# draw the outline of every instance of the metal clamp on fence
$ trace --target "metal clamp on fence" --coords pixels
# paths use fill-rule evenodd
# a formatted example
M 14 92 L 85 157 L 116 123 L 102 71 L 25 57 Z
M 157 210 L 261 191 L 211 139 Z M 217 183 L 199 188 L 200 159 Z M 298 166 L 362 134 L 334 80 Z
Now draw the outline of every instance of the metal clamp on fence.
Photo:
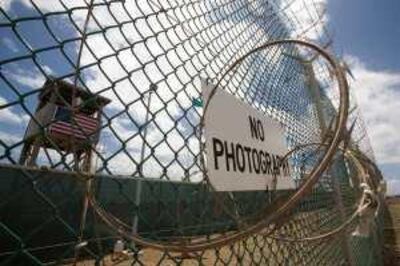
M 359 222 L 370 221 L 369 209 L 375 209 L 373 195 L 384 189 L 380 184 L 382 178 L 374 162 L 362 122 L 352 101 L 346 76 L 350 72 L 343 60 L 334 57 L 331 47 L 333 40 L 324 26 L 326 22 L 325 8 L 314 0 L 251 1 L 247 0 L 161 1 L 26 0 L 0 2 L 0 265 L 114 264 L 126 259 L 132 264 L 148 265 L 181 264 L 190 259 L 199 264 L 246 265 L 333 265 L 350 262 L 352 250 L 379 250 L 376 239 L 353 239 L 350 233 Z M 368 184 L 372 194 L 359 188 L 362 183 Z
M 326 144 L 327 148 L 326 152 L 318 164 L 312 170 L 309 177 L 286 201 L 280 201 L 280 205 L 276 206 L 274 212 L 264 211 L 254 216 L 259 217 L 246 227 L 236 231 L 226 232 L 219 236 L 217 234 L 214 238 L 204 237 L 194 237 L 183 245 L 173 242 L 167 240 L 161 241 L 147 239 L 136 234 L 132 235 L 129 230 L 130 226 L 122 221 L 106 210 L 98 203 L 93 190 L 90 196 L 90 203 L 96 212 L 106 224 L 124 236 L 140 245 L 168 251 L 179 252 L 194 252 L 228 245 L 245 238 L 266 228 L 282 217 L 286 213 L 296 206 L 300 200 L 308 194 L 319 178 L 329 165 L 337 150 L 341 142 L 346 123 L 348 104 L 348 85 L 342 69 L 333 57 L 323 49 L 312 43 L 300 40 L 275 40 L 262 45 L 244 55 L 231 65 L 221 77 L 213 88 L 208 97 L 200 123 L 202 130 L 202 134 L 199 139 L 203 139 L 205 120 L 206 114 L 216 92 L 220 87 L 225 79 L 232 72 L 244 61 L 249 58 L 254 54 L 274 46 L 287 45 L 296 45 L 310 49 L 327 60 L 336 76 L 340 93 L 340 101 L 339 108 L 332 136 Z M 209 180 L 207 167 L 203 154 L 201 154 L 200 158 L 204 177 L 212 191 L 215 190 Z M 224 205 L 216 192 L 212 196 L 219 204 Z M 200 151 L 204 153 L 204 147 L 200 141 Z M 229 215 L 235 216 L 235 213 Z
M 371 231 L 371 227 L 373 226 L 375 218 L 376 217 L 379 203 L 379 200 L 373 191 L 372 191 L 367 183 L 361 183 L 360 186 L 362 190 L 363 195 L 362 200 L 359 205 L 357 211 L 359 220 L 355 229 L 352 235 L 358 237 L 369 237 Z

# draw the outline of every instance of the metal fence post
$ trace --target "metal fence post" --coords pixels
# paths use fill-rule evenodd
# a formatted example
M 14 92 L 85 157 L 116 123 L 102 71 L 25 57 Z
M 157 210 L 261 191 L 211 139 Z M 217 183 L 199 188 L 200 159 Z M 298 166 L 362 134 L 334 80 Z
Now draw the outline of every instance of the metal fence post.
M 306 82 L 310 91 L 310 95 L 312 100 L 315 105 L 316 110 L 321 132 L 321 136 L 326 136 L 327 130 L 329 130 L 327 127 L 327 123 L 326 119 L 322 105 L 321 99 L 321 95 L 318 82 L 315 77 L 315 74 L 312 66 L 312 62 L 303 61 L 299 61 L 304 65 L 305 71 L 307 77 Z M 332 179 L 334 190 L 334 200 L 338 210 L 339 210 L 340 220 L 341 222 L 345 222 L 346 216 L 341 193 L 340 184 L 337 178 L 332 174 Z M 348 265 L 353 266 L 355 265 L 355 261 L 353 256 L 349 238 L 348 238 L 345 231 L 341 233 L 342 239 L 342 249 L 347 261 Z
M 143 132 L 143 142 L 140 153 L 140 160 L 138 169 L 139 174 L 139 178 L 137 181 L 136 186 L 134 203 L 137 209 L 132 222 L 132 234 L 135 235 L 138 233 L 138 223 L 139 219 L 138 214 L 139 206 L 141 202 L 142 186 L 142 178 L 144 178 L 143 173 L 143 164 L 142 164 L 144 159 L 146 147 L 146 143 L 145 143 L 147 135 L 148 129 L 148 124 L 150 116 L 150 108 L 152 93 L 157 89 L 156 85 L 151 84 L 148 93 L 148 97 L 146 107 L 147 110 L 146 113 L 144 125 L 145 125 Z M 132 249 L 136 249 L 136 245 L 133 241 L 131 244 Z

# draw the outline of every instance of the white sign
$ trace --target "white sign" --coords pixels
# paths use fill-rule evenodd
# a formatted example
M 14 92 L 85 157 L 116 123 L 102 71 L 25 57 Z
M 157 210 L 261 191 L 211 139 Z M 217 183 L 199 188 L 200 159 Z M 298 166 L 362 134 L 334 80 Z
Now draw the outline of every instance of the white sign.
M 241 101 L 234 96 L 218 88 L 208 107 L 205 119 L 205 129 L 207 156 L 208 178 L 216 191 L 237 191 L 283 189 L 294 189 L 294 183 L 290 175 L 289 165 L 287 161 L 282 160 L 287 151 L 284 139 L 284 130 L 278 122 Z M 203 99 L 206 103 L 213 87 L 202 80 Z

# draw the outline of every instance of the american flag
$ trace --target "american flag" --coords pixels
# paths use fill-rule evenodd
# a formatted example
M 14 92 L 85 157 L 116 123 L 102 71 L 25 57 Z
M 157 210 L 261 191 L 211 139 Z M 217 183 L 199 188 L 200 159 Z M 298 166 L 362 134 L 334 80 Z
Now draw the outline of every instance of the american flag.
M 57 107 L 56 113 L 54 119 L 55 120 L 50 126 L 50 133 L 56 133 L 65 135 L 69 136 L 73 136 L 79 139 L 86 139 L 93 135 L 97 129 L 98 125 L 98 122 L 96 118 L 91 117 L 84 114 L 80 114 L 76 113 L 74 115 L 75 121 L 72 121 L 72 111 L 62 107 Z

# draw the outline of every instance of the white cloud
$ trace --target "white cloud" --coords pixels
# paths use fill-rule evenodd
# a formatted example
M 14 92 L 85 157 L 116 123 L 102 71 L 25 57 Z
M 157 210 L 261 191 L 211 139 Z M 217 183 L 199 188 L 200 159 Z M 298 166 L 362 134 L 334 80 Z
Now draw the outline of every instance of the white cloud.
M 33 0 L 33 2 L 41 11 L 45 13 L 50 12 L 55 12 L 65 10 L 60 1 L 38 0 Z M 32 4 L 31 0 L 2 0 L 1 3 L 2 8 L 8 11 L 13 3 L 20 3 L 26 6 L 26 7 L 34 9 L 35 8 Z M 67 8 L 88 7 L 84 0 L 65 0 L 61 1 L 66 5 Z
M 112 3 L 108 6 L 98 5 L 93 9 L 88 28 L 88 33 L 110 26 L 116 26 L 122 21 L 129 21 L 136 18 L 135 28 L 129 23 L 120 28 L 108 29 L 107 31 L 88 35 L 82 54 L 81 66 L 85 66 L 103 58 L 99 64 L 84 71 L 85 83 L 91 91 L 96 92 L 109 88 L 101 94 L 113 101 L 106 109 L 106 113 L 124 111 L 130 114 L 138 125 L 144 124 L 146 112 L 145 106 L 146 98 L 132 105 L 125 109 L 128 104 L 143 97 L 140 93 L 148 90 L 151 83 L 162 82 L 158 84 L 157 94 L 153 94 L 150 110 L 154 112 L 165 108 L 169 114 L 164 111 L 156 114 L 154 119 L 163 131 L 150 126 L 146 140 L 153 146 L 161 140 L 171 145 L 182 144 L 182 139 L 177 131 L 170 132 L 164 141 L 164 134 L 174 123 L 172 116 L 178 115 L 182 108 L 173 101 L 165 105 L 166 101 L 176 98 L 184 109 L 191 105 L 190 98 L 181 93 L 177 95 L 172 94 L 182 89 L 183 85 L 180 80 L 187 78 L 181 68 L 166 78 L 160 71 L 171 74 L 172 70 L 183 63 L 174 51 L 158 58 L 154 58 L 181 42 L 176 36 L 185 36 L 182 28 L 177 28 L 166 33 L 168 39 L 161 35 L 158 41 L 155 37 L 144 39 L 155 34 L 151 31 L 161 31 L 160 22 L 165 22 L 164 26 L 172 26 L 165 16 L 158 16 L 159 22 L 143 18 L 155 12 L 146 2 L 126 1 L 123 9 L 121 3 Z M 13 82 L 33 88 L 39 88 L 45 83 L 45 76 L 36 71 L 26 70 L 18 66 L 3 71 Z M 119 153 L 117 157 L 113 158 L 109 163 L 110 168 L 117 174 L 131 174 L 136 170 L 136 166 L 125 153 Z M 118 136 L 125 140 L 132 136 L 135 126 L 123 115 L 112 120 L 111 125 Z M 66 10 L 59 1 L 33 0 L 35 4 L 42 12 L 46 13 Z M 128 142 L 126 146 L 126 150 L 132 158 L 138 161 L 140 148 L 143 142 L 142 137 L 138 136 Z M 167 162 L 174 160 L 174 154 L 167 145 L 159 145 L 156 151 L 162 161 Z M 0 112 L 0 120 L 18 123 L 18 116 L 8 108 Z M 87 14 L 87 10 L 73 10 L 72 18 L 81 28 Z M 162 169 L 154 162 L 147 167 L 147 175 L 156 176 L 162 174 Z M 84 1 L 63 0 L 67 8 L 87 6 Z M 169 172 L 171 169 L 177 179 L 181 178 L 182 173 L 178 174 L 178 166 L 167 167 Z M 30 0 L 14 0 L 24 4 L 27 8 L 35 9 Z M 195 96 L 194 86 L 189 86 L 186 92 Z M 106 146 L 113 142 L 120 146 L 116 137 L 112 135 L 114 139 L 109 143 L 102 143 Z M 196 75 L 195 69 L 186 68 L 190 75 Z M 7 2 L 6 10 L 10 8 L 12 2 Z M 115 54 L 115 50 L 126 49 Z M 77 54 L 80 45 L 76 45 Z M 94 3 L 104 3 L 102 0 Z M 145 68 L 140 67 L 146 63 Z M 49 69 L 44 70 L 50 74 Z
M 387 195 L 399 195 L 400 193 L 400 180 L 390 179 L 388 180 L 387 181 Z
M 21 141 L 21 137 L 14 134 L 11 134 L 6 132 L 0 131 L 0 139 L 8 145 L 10 145 Z
M 10 66 L 9 68 L 2 70 L 3 74 L 8 78 L 9 78 L 13 81 L 31 88 L 37 89 L 42 87 L 46 80 L 45 76 L 36 68 L 25 69 L 20 66 L 22 65 L 16 64 L 14 65 L 16 66 Z M 51 75 L 54 73 L 53 72 L 50 68 L 46 66 L 42 66 L 43 70 L 45 71 L 46 75 Z
M 17 113 L 12 111 L 12 107 L 6 107 L 8 108 L 0 109 L 0 122 L 11 125 L 26 125 L 29 120 L 29 116 L 25 114 L 23 114 Z M 3 105 L 7 104 L 6 100 L 0 96 L 0 106 Z
M 19 3 L 30 9 L 34 10 L 39 9 L 41 13 L 61 12 L 67 9 L 77 8 L 72 13 L 72 17 L 80 28 L 82 29 L 83 24 L 85 18 L 87 14 L 87 9 L 81 9 L 82 7 L 87 8 L 88 5 L 85 2 L 85 0 L 65 0 L 61 1 L 51 0 L 2 0 L 0 3 L 0 7 L 6 11 L 6 12 L 10 12 L 13 3 Z M 102 1 L 100 0 L 96 0 L 95 3 Z M 62 2 L 65 6 L 65 7 L 60 3 Z
M 185 109 L 191 106 L 191 97 L 196 97 L 201 89 L 199 79 L 192 80 L 199 72 L 213 78 L 227 66 L 227 60 L 233 60 L 265 39 L 265 33 L 257 23 L 253 23 L 248 19 L 239 20 L 217 17 L 218 21 L 212 21 L 207 13 L 199 23 L 210 23 L 199 28 L 188 22 L 189 11 L 183 9 L 178 12 L 162 12 L 156 16 L 152 15 L 160 9 L 150 5 L 148 1 L 130 1 L 124 2 L 124 8 L 121 8 L 121 3 L 112 3 L 108 6 L 98 6 L 93 9 L 93 15 L 100 25 L 92 18 L 89 23 L 88 32 L 111 26 L 115 26 L 122 21 L 129 21 L 135 18 L 135 25 L 128 23 L 123 26 L 89 35 L 82 55 L 81 66 L 96 62 L 96 58 L 112 56 L 103 60 L 96 66 L 84 71 L 85 83 L 91 91 L 96 92 L 109 88 L 101 94 L 111 99 L 112 103 L 106 108 L 106 112 L 128 111 L 139 125 L 143 123 L 146 111 L 141 101 L 125 108 L 130 103 L 142 97 L 140 93 L 148 90 L 151 83 L 158 83 L 157 93 L 152 95 L 151 112 L 162 109 L 168 110 L 168 114 L 164 111 L 156 114 L 154 119 L 163 132 L 151 126 L 146 139 L 151 145 L 164 141 L 155 151 L 160 160 L 167 163 L 175 159 L 175 154 L 167 144 L 177 149 L 186 143 L 176 130 L 164 135 L 170 128 L 175 126 L 175 118 Z M 294 20 L 290 26 L 297 25 L 293 34 L 299 34 L 318 18 L 318 5 L 309 5 L 311 13 L 306 13 L 302 1 L 294 1 L 287 10 L 289 18 L 295 16 L 300 22 Z M 20 70 L 6 74 L 21 84 L 39 89 L 44 82 L 44 76 L 26 73 Z M 135 171 L 136 166 L 126 154 L 121 153 L 110 161 L 110 167 L 116 173 L 131 173 Z M 119 117 L 111 120 L 111 126 L 124 141 L 131 137 L 135 129 L 129 120 Z M 45 13 L 65 10 L 59 1 L 33 0 L 40 10 Z M 126 149 L 133 158 L 138 159 L 142 138 L 138 136 L 127 143 Z M 81 27 L 87 14 L 87 10 L 73 10 L 72 18 Z M 168 166 L 169 174 L 178 179 L 183 176 L 182 169 L 176 164 Z M 178 157 L 182 164 L 191 164 L 194 157 L 188 152 L 181 152 Z M 149 176 L 159 176 L 162 169 L 154 162 L 147 167 Z M 63 0 L 67 8 L 87 6 L 83 0 Z M 257 16 L 261 16 L 263 10 L 257 1 L 249 1 L 251 11 Z M 218 16 L 227 16 L 238 11 L 241 7 L 231 3 L 232 10 L 222 10 Z M 198 152 L 198 144 L 194 137 L 188 141 L 193 153 Z M 30 0 L 13 0 L 19 1 L 29 7 L 34 8 Z M 306 37 L 314 39 L 315 30 L 307 32 Z M 276 63 L 280 56 L 269 58 L 270 64 Z M 155 37 L 153 32 L 161 32 L 163 27 L 168 29 Z M 121 147 L 106 147 L 105 150 L 112 149 L 117 150 Z M 115 56 L 115 50 L 126 48 Z M 184 92 L 179 92 L 188 81 Z M 221 33 L 221 29 L 229 34 Z M 182 62 L 191 58 L 190 62 Z M 110 9 L 114 16 L 110 15 Z M 177 100 L 181 106 L 177 106 Z M 94 1 L 100 3 L 104 1 Z M 208 6 L 203 7 L 208 10 Z M 168 104 L 164 103 L 171 100 Z
M 2 0 L 0 3 L 0 7 L 5 10 L 8 11 L 11 7 L 12 2 L 16 0 Z
M 16 43 L 12 40 L 10 38 L 4 37 L 1 40 L 1 41 L 7 48 L 13 52 L 18 52 L 19 50 Z
M 0 110 L 0 122 L 7 124 L 12 124 L 17 125 L 26 124 L 27 121 L 29 121 L 29 116 L 25 115 L 18 114 L 10 110 L 10 108 L 8 108 Z
M 400 125 L 399 121 L 400 109 L 400 72 L 391 72 L 383 70 L 372 70 L 358 59 L 351 56 L 346 56 L 345 59 L 350 65 L 356 80 L 351 82 L 351 86 L 357 98 L 363 115 L 365 119 L 369 137 L 370 137 L 375 154 L 379 163 L 400 163 Z
M 11 78 L 17 82 L 23 85 L 34 88 L 40 88 L 45 82 L 45 77 L 41 75 L 36 75 L 31 72 L 22 70 L 23 69 L 19 69 L 14 72 L 16 73 L 7 73 L 7 77 Z
M 323 29 L 329 18 L 325 11 L 325 7 L 327 3 L 327 0 L 301 0 L 295 1 L 289 0 L 285 0 L 280 2 L 279 10 L 283 10 L 287 24 L 287 25 L 292 31 L 291 33 L 292 37 L 299 37 L 314 40 L 318 40 L 323 33 Z

